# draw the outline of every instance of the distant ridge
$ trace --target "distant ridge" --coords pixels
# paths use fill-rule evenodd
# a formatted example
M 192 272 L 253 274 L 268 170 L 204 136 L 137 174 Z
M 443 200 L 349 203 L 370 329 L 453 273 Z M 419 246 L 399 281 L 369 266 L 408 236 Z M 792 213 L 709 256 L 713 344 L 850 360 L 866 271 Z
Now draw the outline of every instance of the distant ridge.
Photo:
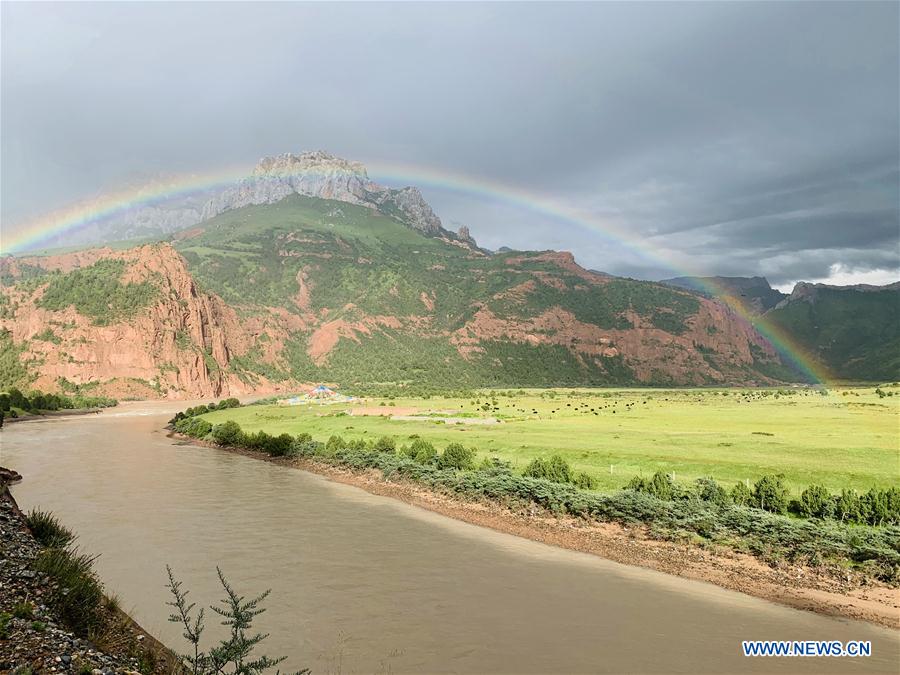
M 787 295 L 771 287 L 767 279 L 759 276 L 749 277 L 736 277 L 714 276 L 710 277 L 680 277 L 664 280 L 660 283 L 696 291 L 709 296 L 709 287 L 726 290 L 752 315 L 761 315 L 781 302 Z

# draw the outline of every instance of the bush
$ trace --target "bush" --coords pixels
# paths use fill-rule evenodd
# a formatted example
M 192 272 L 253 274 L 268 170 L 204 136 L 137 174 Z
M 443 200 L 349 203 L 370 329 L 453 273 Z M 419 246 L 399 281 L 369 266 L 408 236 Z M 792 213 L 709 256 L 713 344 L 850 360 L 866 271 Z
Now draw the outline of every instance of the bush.
M 373 449 L 378 452 L 394 454 L 396 451 L 396 442 L 394 438 L 389 436 L 383 436 L 374 443 Z
M 523 472 L 523 475 L 534 478 L 543 478 L 558 483 L 570 483 L 574 482 L 574 474 L 568 462 L 559 455 L 555 454 L 548 459 L 538 457 L 532 460 Z
M 763 510 L 775 513 L 783 514 L 787 512 L 790 498 L 788 489 L 784 483 L 784 478 L 783 474 L 773 475 L 763 475 L 754 485 L 752 493 L 752 502 L 754 506 Z
M 834 500 L 828 490 L 822 486 L 818 485 L 811 485 L 802 492 L 799 501 L 799 514 L 806 517 L 829 518 L 833 516 L 834 510 Z
M 259 449 L 273 457 L 281 457 L 291 455 L 291 450 L 294 439 L 291 435 L 284 433 L 277 436 L 273 436 L 261 431 L 258 432 L 253 441 L 256 445 L 256 449 Z
M 657 471 L 649 481 L 637 475 L 626 485 L 626 489 L 651 495 L 662 500 L 671 500 L 675 498 L 677 490 L 673 480 L 669 475 L 661 471 Z
M 419 464 L 428 464 L 434 462 L 437 457 L 437 451 L 434 446 L 430 443 L 421 439 L 415 439 L 409 447 L 408 456 Z
M 443 469 L 447 469 L 466 470 L 474 468 L 475 451 L 465 447 L 458 443 L 450 443 L 445 449 L 438 459 L 438 466 Z
M 597 487 L 597 482 L 594 477 L 584 472 L 578 472 L 574 477 L 573 482 L 579 489 L 590 490 L 595 490 Z
M 342 437 L 338 435 L 333 435 L 329 437 L 329 438 L 325 446 L 326 451 L 330 454 L 334 454 L 337 451 L 346 447 L 346 443 Z
M 298 456 L 307 457 L 319 454 L 325 449 L 325 445 L 312 439 L 311 435 L 307 433 L 303 433 L 298 435 L 292 442 L 289 454 L 291 456 Z
M 213 427 L 211 432 L 214 442 L 222 446 L 237 446 L 242 439 L 243 433 L 240 426 L 232 420 L 229 420 Z
M 37 541 L 46 547 L 55 547 L 62 548 L 75 539 L 74 535 L 69 529 L 62 525 L 52 513 L 33 509 L 26 515 L 26 523 Z
M 750 506 L 752 501 L 752 494 L 748 486 L 742 482 L 738 482 L 732 489 L 729 496 L 733 503 L 738 506 Z
M 696 484 L 697 496 L 703 501 L 710 502 L 719 505 L 723 505 L 729 503 L 729 497 L 725 490 L 711 477 L 697 479 Z
M 191 437 L 201 439 L 206 437 L 212 430 L 212 424 L 205 419 L 194 417 L 186 417 L 175 423 L 175 431 Z

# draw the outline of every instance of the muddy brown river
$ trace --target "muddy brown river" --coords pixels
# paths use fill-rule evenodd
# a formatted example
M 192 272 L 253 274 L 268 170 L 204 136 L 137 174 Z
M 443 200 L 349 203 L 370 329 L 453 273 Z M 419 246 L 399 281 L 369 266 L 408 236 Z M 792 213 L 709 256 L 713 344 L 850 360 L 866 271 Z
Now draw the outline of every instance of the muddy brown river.
M 282 669 L 312 668 L 316 672 L 508 672 L 897 672 L 900 649 L 897 632 L 858 622 L 834 619 L 791 609 L 715 587 L 556 548 L 466 524 L 311 474 L 218 450 L 182 445 L 166 437 L 163 427 L 168 417 L 186 402 L 158 404 L 129 403 L 99 415 L 10 424 L 2 432 L 2 463 L 25 476 L 12 490 L 23 509 L 39 506 L 53 511 L 78 534 L 81 548 L 100 555 L 96 566 L 107 587 L 145 628 L 174 648 L 185 649 L 178 627 L 166 621 L 165 565 L 169 563 L 191 591 L 191 599 L 207 604 L 219 599 L 214 571 L 217 564 L 239 590 L 248 595 L 272 589 L 258 628 L 270 633 L 265 653 L 289 656 Z M 810 640 L 872 640 L 871 658 L 745 658 L 740 650 L 742 639 Z

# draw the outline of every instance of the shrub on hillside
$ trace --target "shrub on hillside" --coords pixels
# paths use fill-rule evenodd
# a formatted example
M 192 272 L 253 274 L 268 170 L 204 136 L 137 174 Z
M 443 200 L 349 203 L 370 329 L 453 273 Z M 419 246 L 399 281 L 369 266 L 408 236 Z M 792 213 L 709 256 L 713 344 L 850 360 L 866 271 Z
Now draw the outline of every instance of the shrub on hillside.
M 783 474 L 774 475 L 770 474 L 761 477 L 754 485 L 752 493 L 752 502 L 754 506 L 766 511 L 782 514 L 787 513 L 790 498 L 788 489 L 784 482 Z
M 450 443 L 438 458 L 438 466 L 443 469 L 447 469 L 466 470 L 474 468 L 475 451 L 465 447 L 458 443 Z
M 346 447 L 346 443 L 342 437 L 338 435 L 333 435 L 329 437 L 329 438 L 325 446 L 326 451 L 330 454 L 334 454 L 338 450 Z

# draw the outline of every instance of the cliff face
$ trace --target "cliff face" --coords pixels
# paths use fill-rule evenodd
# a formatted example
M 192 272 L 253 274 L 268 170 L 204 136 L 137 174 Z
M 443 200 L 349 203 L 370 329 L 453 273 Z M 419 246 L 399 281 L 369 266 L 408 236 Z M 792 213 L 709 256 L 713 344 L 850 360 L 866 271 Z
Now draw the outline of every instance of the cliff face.
M 261 376 L 247 382 L 228 370 L 233 358 L 249 351 L 255 337 L 245 328 L 235 312 L 216 295 L 201 291 L 187 270 L 184 259 L 168 244 L 144 246 L 122 252 L 100 249 L 58 256 L 3 260 L 2 272 L 6 278 L 21 276 L 23 269 L 53 271 L 58 275 L 35 276 L 30 284 L 8 285 L 4 290 L 4 311 L 0 326 L 18 349 L 25 345 L 19 359 L 38 375 L 31 385 L 43 390 L 59 390 L 61 377 L 68 383 L 123 397 L 204 397 L 271 389 L 274 385 Z M 64 273 L 86 268 L 100 260 L 123 261 L 122 284 L 147 282 L 156 289 L 150 302 L 128 316 L 101 326 L 71 305 L 61 310 L 42 307 L 41 299 L 50 282 Z

